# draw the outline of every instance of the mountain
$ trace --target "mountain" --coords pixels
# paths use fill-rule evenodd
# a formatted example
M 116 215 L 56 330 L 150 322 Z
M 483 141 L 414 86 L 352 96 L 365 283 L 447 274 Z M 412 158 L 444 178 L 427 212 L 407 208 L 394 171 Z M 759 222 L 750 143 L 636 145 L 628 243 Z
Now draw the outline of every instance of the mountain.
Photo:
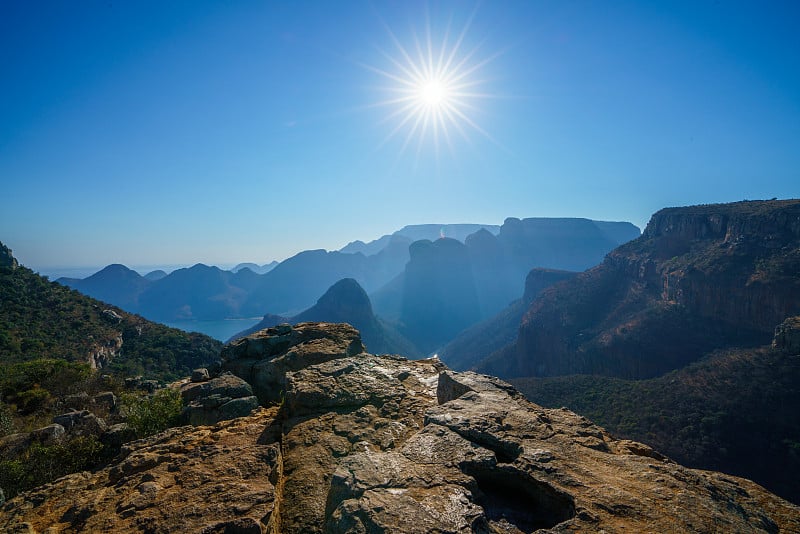
M 771 345 L 750 349 L 726 349 L 714 352 L 689 366 L 649 380 L 628 380 L 602 376 L 579 375 L 545 378 L 523 378 L 511 380 L 531 401 L 553 407 L 565 406 L 602 424 L 614 435 L 645 442 L 683 464 L 693 467 L 722 471 L 749 478 L 790 501 L 800 504 L 800 390 L 800 317 L 794 317 L 781 324 Z
M 536 297 L 547 288 L 563 280 L 568 280 L 578 274 L 573 272 L 537 268 L 530 271 L 526 279 L 525 291 L 521 299 L 516 300 L 496 315 L 464 330 L 438 352 L 439 358 L 453 370 L 466 370 L 476 365 L 491 354 L 516 341 L 520 322 L 525 312 Z
M 293 317 L 287 318 L 270 314 L 266 315 L 258 324 L 232 337 L 230 341 L 244 337 L 257 331 L 283 323 L 326 322 L 351 324 L 359 330 L 366 345 L 374 354 L 402 354 L 412 357 L 420 357 L 419 351 L 413 345 L 391 326 L 375 316 L 369 298 L 363 288 L 354 279 L 344 278 L 330 287 L 314 306 Z
M 139 374 L 155 379 L 173 378 L 187 374 L 194 368 L 214 362 L 221 346 L 219 342 L 201 334 L 190 334 L 152 322 L 81 294 L 60 284 L 48 280 L 17 264 L 9 250 L 0 244 L 0 270 L 0 369 L 5 365 L 42 359 L 58 359 L 89 364 L 92 368 L 100 368 L 133 376 Z M 119 269 L 111 269 L 127 276 L 131 275 Z
M 221 318 L 240 316 L 241 302 L 258 280 L 258 276 L 247 269 L 234 273 L 211 266 L 196 263 L 193 267 L 175 270 L 167 276 L 152 283 L 138 296 L 138 305 L 134 309 L 145 316 L 157 320 L 165 321 L 190 318 L 211 320 Z
M 73 532 L 333 533 L 338 532 L 468 533 L 571 532 L 800 532 L 800 509 L 744 478 L 683 467 L 644 444 L 615 438 L 586 419 L 564 409 L 546 409 L 527 401 L 510 385 L 492 377 L 449 371 L 438 359 L 414 360 L 365 353 L 359 334 L 349 325 L 307 323 L 260 332 L 224 348 L 222 366 L 246 379 L 267 408 L 211 426 L 181 426 L 129 444 L 108 466 L 67 476 L 7 501 L 0 511 L 0 530 L 10 532 L 63 530 Z M 197 391 L 207 383 L 190 385 Z
M 138 297 L 150 284 L 150 280 L 121 264 L 112 264 L 85 279 L 80 280 L 60 278 L 56 281 L 105 302 L 112 303 L 125 309 L 138 309 Z
M 385 235 L 368 243 L 358 240 L 351 242 L 338 251 L 346 253 L 360 253 L 369 256 L 379 253 L 394 239 L 400 237 L 405 239 L 408 243 L 425 239 L 433 241 L 442 237 L 447 237 L 463 242 L 470 235 L 482 229 L 497 235 L 500 226 L 494 225 L 468 224 L 421 224 L 419 225 L 408 225 L 390 235 Z
M 236 273 L 245 268 L 249 269 L 253 272 L 257 274 L 265 274 L 271 270 L 278 265 L 278 261 L 273 261 L 264 265 L 260 265 L 253 263 L 241 263 L 230 269 L 231 272 Z
M 534 218 L 521 220 L 508 218 L 495 236 L 484 228 L 466 237 L 463 244 L 455 240 L 420 241 L 420 250 L 438 251 L 440 242 L 451 244 L 435 254 L 412 254 L 404 272 L 370 295 L 379 316 L 401 323 L 401 331 L 425 352 L 438 350 L 462 330 L 503 311 L 523 293 L 525 278 L 532 268 L 582 270 L 602 261 L 604 255 L 625 240 L 639 236 L 639 229 L 630 223 L 601 222 L 584 219 L 554 219 Z M 450 288 L 454 283 L 458 288 Z
M 144 275 L 144 278 L 152 282 L 159 280 L 167 276 L 167 273 L 164 271 L 159 269 L 150 272 Z
M 425 353 L 431 352 L 454 337 L 457 333 L 479 320 L 481 315 L 474 277 L 466 245 L 454 239 L 442 238 L 435 241 L 422 240 L 412 243 L 409 250 L 411 258 L 406 267 L 403 282 L 403 296 L 400 331 Z
M 553 224 L 550 230 L 536 232 L 529 238 L 528 226 L 547 226 L 546 222 L 529 222 L 509 219 L 503 228 L 489 225 L 418 225 L 408 226 L 380 240 L 380 244 L 366 250 L 368 254 L 346 247 L 349 252 L 317 250 L 304 251 L 276 265 L 263 275 L 257 272 L 269 267 L 241 264 L 229 272 L 200 264 L 188 269 L 178 269 L 167 275 L 152 273 L 144 277 L 121 265 L 112 265 L 83 280 L 61 278 L 59 282 L 153 320 L 172 321 L 189 319 L 218 320 L 260 316 L 267 309 L 282 315 L 292 315 L 312 305 L 317 297 L 338 280 L 352 277 L 370 294 L 377 292 L 401 274 L 410 258 L 409 245 L 421 236 L 453 235 L 465 241 L 470 241 L 480 308 L 480 318 L 489 317 L 521 295 L 525 274 L 537 264 L 520 266 L 530 259 L 524 249 L 529 246 L 528 239 L 564 241 L 566 263 L 572 265 L 576 256 L 587 262 L 598 260 L 598 250 L 604 250 L 613 232 L 599 229 L 596 222 L 586 220 L 578 238 L 567 237 L 563 226 L 576 224 L 572 222 Z M 402 296 L 391 294 L 387 299 L 375 299 L 377 314 L 392 320 L 399 319 Z M 603 228 L 609 227 L 622 236 L 626 228 L 639 232 L 630 223 L 603 223 Z M 543 241 L 537 245 L 542 253 L 535 257 L 541 259 L 550 250 L 562 250 L 552 243 L 545 246 Z M 553 256 L 542 266 L 562 269 L 559 258 Z M 572 251 L 571 247 L 589 247 L 588 257 Z M 484 242 L 498 238 L 500 245 L 483 249 Z M 510 229 L 513 220 L 523 229 L 516 233 Z M 593 237 L 582 236 L 589 228 L 594 230 Z M 501 253 L 482 257 L 492 251 Z M 492 232 L 500 232 L 496 238 Z
M 573 374 L 598 374 L 628 378 L 649 378 L 683 367 L 715 349 L 730 347 L 753 347 L 768 343 L 777 324 L 800 310 L 800 200 L 758 201 L 664 209 L 654 214 L 641 237 L 610 252 L 602 264 L 545 293 L 531 305 L 522 321 L 517 343 L 478 366 L 479 371 L 507 377 L 550 376 Z

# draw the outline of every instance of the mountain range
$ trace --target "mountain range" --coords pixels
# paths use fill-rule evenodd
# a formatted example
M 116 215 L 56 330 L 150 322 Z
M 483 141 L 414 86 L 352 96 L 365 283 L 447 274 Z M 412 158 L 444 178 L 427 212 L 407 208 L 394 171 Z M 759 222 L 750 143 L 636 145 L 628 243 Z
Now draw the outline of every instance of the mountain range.
M 333 284 L 344 278 L 353 278 L 370 296 L 377 315 L 398 325 L 399 330 L 425 352 L 436 348 L 466 327 L 499 311 L 523 293 L 525 277 L 531 268 L 584 269 L 601 261 L 604 254 L 620 243 L 638 236 L 640 230 L 630 223 L 614 223 L 581 219 L 510 219 L 501 226 L 483 225 L 413 225 L 369 243 L 353 242 L 339 251 L 311 250 L 302 252 L 282 262 L 262 275 L 244 267 L 233 272 L 200 264 L 167 274 L 150 273 L 145 277 L 121 265 L 111 265 L 85 279 L 58 279 L 60 283 L 154 320 L 167 322 L 186 319 L 217 320 L 265 315 L 292 316 L 309 307 Z M 414 322 L 418 312 L 431 314 L 440 313 L 450 318 L 440 324 L 442 336 L 420 331 L 420 323 Z M 457 293 L 474 293 L 474 299 L 462 306 L 444 295 L 450 290 L 433 280 L 455 282 L 449 271 L 462 273 Z M 419 308 L 422 301 L 443 304 L 436 310 Z M 463 238 L 464 242 L 447 237 L 442 234 Z M 437 252 L 431 256 L 422 252 L 429 249 Z M 434 240 L 416 239 L 430 235 Z

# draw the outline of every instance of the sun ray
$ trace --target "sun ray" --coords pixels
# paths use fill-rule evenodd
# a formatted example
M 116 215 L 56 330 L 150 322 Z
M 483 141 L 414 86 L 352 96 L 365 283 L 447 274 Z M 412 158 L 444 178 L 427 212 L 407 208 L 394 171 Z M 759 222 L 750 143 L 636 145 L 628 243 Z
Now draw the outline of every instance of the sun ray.
M 383 88 L 390 97 L 373 105 L 393 108 L 381 122 L 392 122 L 393 126 L 380 147 L 402 133 L 402 155 L 416 138 L 416 158 L 419 158 L 425 145 L 429 143 L 438 158 L 443 142 L 454 153 L 452 130 L 470 143 L 469 132 L 476 132 L 496 143 L 487 131 L 475 121 L 474 115 L 480 112 L 477 101 L 493 98 L 493 94 L 486 90 L 487 77 L 478 75 L 500 54 L 484 54 L 485 40 L 473 45 L 469 36 L 477 11 L 477 6 L 471 12 L 460 31 L 454 31 L 452 13 L 448 19 L 440 40 L 434 33 L 429 10 L 425 10 L 421 32 L 411 29 L 409 41 L 405 45 L 395 32 L 381 19 L 392 46 L 392 53 L 377 49 L 387 63 L 383 68 L 365 65 L 367 69 L 389 81 L 389 86 Z

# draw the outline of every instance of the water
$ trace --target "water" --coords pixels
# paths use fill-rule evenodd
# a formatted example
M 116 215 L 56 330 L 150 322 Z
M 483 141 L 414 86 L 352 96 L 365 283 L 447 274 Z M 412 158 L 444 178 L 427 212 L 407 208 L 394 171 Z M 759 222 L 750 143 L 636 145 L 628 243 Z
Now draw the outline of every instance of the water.
M 232 319 L 218 320 L 186 320 L 167 322 L 165 324 L 171 327 L 180 329 L 189 332 L 200 332 L 223 342 L 227 341 L 233 335 L 253 326 L 259 322 L 262 318 L 259 317 L 255 318 Z

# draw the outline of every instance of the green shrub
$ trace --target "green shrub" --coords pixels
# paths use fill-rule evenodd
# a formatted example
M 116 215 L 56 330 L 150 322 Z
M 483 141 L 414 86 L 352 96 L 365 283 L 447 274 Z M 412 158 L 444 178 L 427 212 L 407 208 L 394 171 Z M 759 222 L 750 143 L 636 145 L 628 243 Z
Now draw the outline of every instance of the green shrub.
M 171 388 L 166 388 L 157 392 L 151 397 L 141 397 L 133 395 L 125 395 L 122 400 L 122 412 L 130 428 L 134 430 L 138 438 L 149 436 L 178 424 L 183 406 L 179 390 Z
M 37 443 L 32 444 L 23 454 L 14 459 L 0 461 L 0 486 L 4 491 L 6 498 L 10 499 L 22 492 L 52 481 L 58 478 L 68 474 L 92 468 L 98 464 L 102 458 L 103 446 L 95 436 L 81 436 L 65 442 L 48 446 Z
M 4 403 L 0 401 L 0 437 L 10 434 L 14 432 L 14 425 L 13 414 L 10 408 Z

